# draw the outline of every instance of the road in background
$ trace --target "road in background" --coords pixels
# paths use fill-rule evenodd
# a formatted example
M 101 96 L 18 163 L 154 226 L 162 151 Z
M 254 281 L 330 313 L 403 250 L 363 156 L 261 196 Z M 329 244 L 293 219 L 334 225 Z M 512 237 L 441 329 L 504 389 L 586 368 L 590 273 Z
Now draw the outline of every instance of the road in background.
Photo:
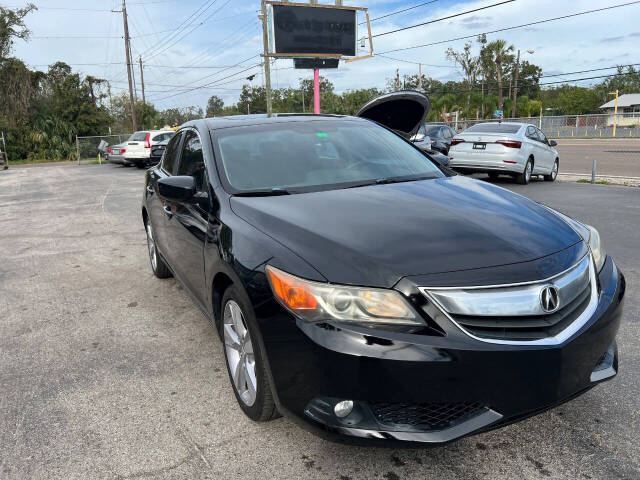
M 559 138 L 557 147 L 560 157 L 560 172 L 565 173 L 591 174 L 593 159 L 597 159 L 597 174 L 628 177 L 640 177 L 640 139 L 575 139 Z
M 583 479 L 640 479 L 640 418 L 640 258 L 636 252 L 640 241 L 640 197 L 638 189 L 569 183 L 536 182 L 521 187 L 506 179 L 496 183 L 546 203 L 597 227 L 628 279 L 626 307 L 619 336 L 620 376 L 551 411 L 496 431 L 467 438 L 442 447 L 410 449 L 367 448 L 327 443 L 283 418 L 269 423 L 252 423 L 238 409 L 227 375 L 222 346 L 215 331 L 174 279 L 156 280 L 150 269 L 140 211 L 143 171 L 107 166 L 60 166 L 0 171 L 0 479 L 105 479 L 128 478 L 163 479 L 329 479 L 333 480 L 466 479 L 562 478 Z

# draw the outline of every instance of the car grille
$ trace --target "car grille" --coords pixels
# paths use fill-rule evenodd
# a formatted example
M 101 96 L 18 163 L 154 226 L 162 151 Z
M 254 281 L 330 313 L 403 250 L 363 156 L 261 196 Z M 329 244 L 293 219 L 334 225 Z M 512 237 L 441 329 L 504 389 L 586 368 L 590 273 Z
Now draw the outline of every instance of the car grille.
M 464 331 L 480 339 L 517 342 L 536 341 L 558 336 L 576 322 L 588 308 L 594 308 L 592 302 L 595 297 L 593 289 L 598 287 L 592 281 L 590 256 L 586 256 L 570 269 L 545 281 L 490 287 L 421 288 L 422 292 L 436 303 L 441 310 Z M 548 287 L 556 288 L 558 299 L 558 309 L 549 313 L 545 312 L 540 299 L 543 290 Z
M 452 315 L 453 319 L 468 331 L 479 337 L 493 339 L 526 340 L 535 340 L 555 336 L 576 320 L 589 304 L 591 289 L 590 284 L 570 303 L 552 314 L 546 315 L 508 317 Z
M 370 407 L 375 417 L 381 424 L 389 426 L 409 426 L 421 430 L 440 430 L 448 428 L 482 411 L 486 408 L 478 403 L 433 403 L 419 404 L 397 403 L 371 403 Z

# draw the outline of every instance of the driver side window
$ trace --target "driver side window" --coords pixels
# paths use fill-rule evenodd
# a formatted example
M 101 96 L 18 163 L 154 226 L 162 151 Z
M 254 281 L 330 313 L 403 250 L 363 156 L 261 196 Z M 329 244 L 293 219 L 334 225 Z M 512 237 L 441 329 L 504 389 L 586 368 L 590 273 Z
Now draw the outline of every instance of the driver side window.
M 182 153 L 177 173 L 177 175 L 190 176 L 194 177 L 197 191 L 204 191 L 205 169 L 201 140 L 197 133 L 193 129 L 186 132 L 182 149 Z
M 169 175 L 173 175 L 174 169 L 176 162 L 178 156 L 179 150 L 180 141 L 182 137 L 182 132 L 179 132 L 172 138 L 168 144 L 163 157 L 162 164 L 162 169 L 166 171 Z

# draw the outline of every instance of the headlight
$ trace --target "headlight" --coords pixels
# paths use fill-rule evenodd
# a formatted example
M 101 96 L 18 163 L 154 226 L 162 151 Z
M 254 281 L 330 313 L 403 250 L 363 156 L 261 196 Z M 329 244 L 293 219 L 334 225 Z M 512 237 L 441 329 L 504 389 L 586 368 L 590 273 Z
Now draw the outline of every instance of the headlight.
M 356 287 L 314 282 L 299 278 L 268 265 L 266 269 L 268 279 L 274 294 L 281 304 L 301 319 L 310 322 L 318 322 L 330 320 L 335 320 L 345 322 L 395 325 L 424 325 L 424 321 L 419 317 L 404 298 L 397 291 L 384 289 Z
M 579 234 L 588 245 L 592 253 L 597 271 L 600 271 L 606 259 L 606 252 L 598 231 L 594 227 L 579 222 L 557 211 L 545 206 L 548 209 L 560 217 Z
M 588 243 L 592 253 L 597 271 L 600 271 L 605 262 L 606 256 L 606 252 L 602 241 L 598 232 L 593 226 L 585 225 L 589 232 L 589 236 Z

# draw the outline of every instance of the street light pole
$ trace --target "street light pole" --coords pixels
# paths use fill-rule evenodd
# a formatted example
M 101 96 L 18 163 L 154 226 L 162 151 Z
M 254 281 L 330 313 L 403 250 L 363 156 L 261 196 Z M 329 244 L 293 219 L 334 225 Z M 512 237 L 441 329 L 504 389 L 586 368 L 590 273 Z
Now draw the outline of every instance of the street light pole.
M 518 50 L 517 55 L 516 67 L 515 67 L 513 95 L 512 112 L 512 118 L 516 118 L 517 97 L 518 87 L 518 80 L 520 64 L 520 50 Z

